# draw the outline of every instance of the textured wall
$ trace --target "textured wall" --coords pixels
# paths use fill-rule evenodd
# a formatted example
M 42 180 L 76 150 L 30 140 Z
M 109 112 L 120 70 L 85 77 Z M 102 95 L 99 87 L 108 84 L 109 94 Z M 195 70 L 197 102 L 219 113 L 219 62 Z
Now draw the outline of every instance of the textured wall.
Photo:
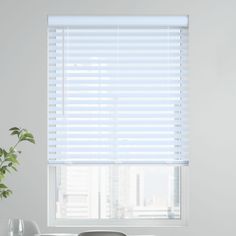
M 46 149 L 46 124 L 47 102 L 46 96 L 47 78 L 47 15 L 183 15 L 188 14 L 190 18 L 190 93 L 190 149 L 191 155 L 190 178 L 190 211 L 189 226 L 176 228 L 156 228 L 143 231 L 139 229 L 125 229 L 129 233 L 154 233 L 158 235 L 193 236 L 215 235 L 213 236 L 230 235 L 236 233 L 235 215 L 236 209 L 236 189 L 235 185 L 236 175 L 235 167 L 236 163 L 236 141 L 235 137 L 236 129 L 236 45 L 236 13 L 235 15 L 236 1 L 190 0 L 77 0 L 0 0 L 0 145 L 6 145 L 14 140 L 7 136 L 7 129 L 15 124 L 27 127 L 35 134 L 38 145 L 23 147 L 24 152 L 21 166 L 18 172 L 8 178 L 8 182 L 14 191 L 14 195 L 7 200 L 0 202 L 0 217 L 19 217 L 37 220 L 43 232 L 78 232 L 86 229 L 78 228 L 48 228 L 46 219 L 47 215 L 47 172 Z

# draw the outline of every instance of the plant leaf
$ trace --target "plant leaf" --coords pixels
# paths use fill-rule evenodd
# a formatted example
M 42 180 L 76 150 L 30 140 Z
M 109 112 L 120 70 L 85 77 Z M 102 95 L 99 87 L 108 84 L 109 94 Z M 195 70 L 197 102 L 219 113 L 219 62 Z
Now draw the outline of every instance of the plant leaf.
M 15 130 L 12 132 L 11 131 L 11 135 L 19 135 L 19 131 Z
M 20 128 L 16 127 L 13 127 L 8 130 L 10 131 L 16 131 L 14 130 L 20 131 Z
M 3 184 L 0 184 L 0 189 L 4 189 L 8 187 L 7 186 Z
M 2 149 L 4 150 L 2 150 L 4 157 L 7 157 L 8 152 L 7 154 L 6 150 Z
M 19 139 L 21 141 L 27 141 L 35 144 L 35 141 L 33 135 L 29 133 L 23 133 L 25 134 L 20 134 Z
M 11 154 L 7 159 L 4 160 L 7 161 L 20 165 L 19 164 L 19 163 L 17 159 L 17 156 L 15 154 Z
M 0 175 L 0 182 L 4 177 L 4 176 L 1 172 Z

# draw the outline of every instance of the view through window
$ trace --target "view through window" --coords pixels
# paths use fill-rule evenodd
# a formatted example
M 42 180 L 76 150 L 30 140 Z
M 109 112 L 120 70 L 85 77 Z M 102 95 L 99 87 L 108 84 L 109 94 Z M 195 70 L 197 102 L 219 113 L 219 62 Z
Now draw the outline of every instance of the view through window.
M 118 219 L 122 218 L 127 219 L 138 218 L 147 219 L 151 218 L 166 219 L 180 219 L 180 167 L 158 166 L 145 166 L 121 165 L 106 166 L 66 166 L 58 167 L 57 172 L 57 190 L 58 194 L 57 209 L 57 218 L 86 219 L 107 219 L 111 218 Z

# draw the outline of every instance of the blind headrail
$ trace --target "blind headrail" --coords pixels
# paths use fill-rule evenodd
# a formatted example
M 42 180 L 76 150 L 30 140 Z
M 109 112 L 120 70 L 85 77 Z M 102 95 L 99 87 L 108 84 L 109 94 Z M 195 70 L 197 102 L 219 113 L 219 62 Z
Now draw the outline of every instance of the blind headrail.
M 115 16 L 49 16 L 48 19 L 48 26 L 86 26 L 96 25 L 111 26 L 117 25 L 122 26 L 130 26 L 128 25 L 137 26 L 161 26 L 166 27 L 164 26 L 173 27 L 177 26 L 180 27 L 188 27 L 188 16 L 147 16 L 143 17 L 137 16 L 121 16 L 123 17 Z

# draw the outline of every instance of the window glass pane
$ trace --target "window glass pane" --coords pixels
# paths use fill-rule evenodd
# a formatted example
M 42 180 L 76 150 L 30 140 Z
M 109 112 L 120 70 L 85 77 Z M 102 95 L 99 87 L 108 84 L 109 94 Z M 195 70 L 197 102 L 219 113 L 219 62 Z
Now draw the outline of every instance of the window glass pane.
M 181 167 L 154 165 L 80 165 L 70 166 L 64 165 L 56 168 L 56 218 L 59 219 L 180 219 L 180 177 Z

